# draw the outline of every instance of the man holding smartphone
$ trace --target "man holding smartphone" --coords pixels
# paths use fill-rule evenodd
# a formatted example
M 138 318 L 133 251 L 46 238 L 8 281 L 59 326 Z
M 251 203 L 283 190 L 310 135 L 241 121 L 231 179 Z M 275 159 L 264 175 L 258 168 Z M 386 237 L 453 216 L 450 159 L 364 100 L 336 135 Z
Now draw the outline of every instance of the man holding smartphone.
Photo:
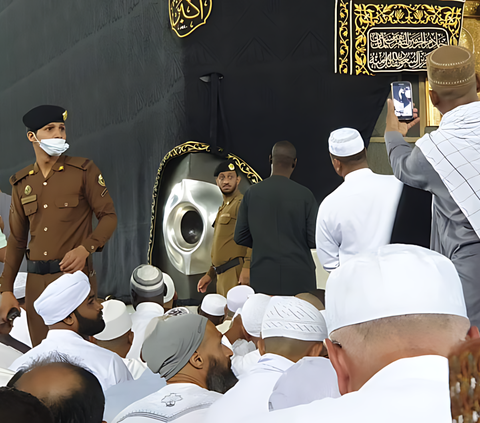
M 480 231 L 480 151 L 478 147 L 480 139 L 480 104 L 477 94 L 480 90 L 480 78 L 475 72 L 475 59 L 468 49 L 456 46 L 442 46 L 427 57 L 427 66 L 428 78 L 431 88 L 430 97 L 434 106 L 442 113 L 443 117 L 438 130 L 424 136 L 417 141 L 413 150 L 403 138 L 411 127 L 420 122 L 414 113 L 414 119 L 408 123 L 398 121 L 392 101 L 388 99 L 388 110 L 385 137 L 386 145 L 391 165 L 396 177 L 407 185 L 428 191 L 433 194 L 431 235 L 430 248 L 450 258 L 455 265 L 461 279 L 469 318 L 473 325 L 480 326 Z
M 48 285 L 64 273 L 72 273 L 81 270 L 89 276 L 91 284 L 96 292 L 96 280 L 92 265 L 91 254 L 101 249 L 113 233 L 117 222 L 114 205 L 99 169 L 91 160 L 79 157 L 70 157 L 63 154 L 67 149 L 65 121 L 68 113 L 63 107 L 44 105 L 31 110 L 22 118 L 35 153 L 36 162 L 13 175 L 10 179 L 12 187 L 12 201 L 9 220 L 10 228 L 4 270 L 0 279 L 0 321 L 7 323 L 9 312 L 14 308 L 20 309 L 13 292 L 13 284 L 24 256 L 27 255 L 27 268 L 28 274 L 25 298 L 28 324 L 33 346 L 38 345 L 47 335 L 47 327 L 32 305 Z M 94 212 L 98 220 L 98 226 L 92 230 L 92 216 Z M 32 239 L 28 243 L 29 232 Z

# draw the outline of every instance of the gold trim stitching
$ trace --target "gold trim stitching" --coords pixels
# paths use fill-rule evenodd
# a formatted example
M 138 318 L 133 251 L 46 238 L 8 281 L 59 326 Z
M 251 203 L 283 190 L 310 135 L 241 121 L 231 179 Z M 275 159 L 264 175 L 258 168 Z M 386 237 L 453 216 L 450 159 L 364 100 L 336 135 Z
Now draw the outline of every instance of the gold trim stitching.
M 355 75 L 364 74 L 373 75 L 366 67 L 367 62 L 366 51 L 367 38 L 365 34 L 371 27 L 381 24 L 407 25 L 428 24 L 438 25 L 448 31 L 450 36 L 450 44 L 457 45 L 457 41 L 460 35 L 462 16 L 462 7 L 456 7 L 420 4 L 414 5 L 397 4 L 385 5 L 365 4 L 359 5 L 354 5 L 355 27 Z
M 338 49 L 339 57 L 339 74 L 348 74 L 349 70 L 349 57 L 350 53 L 349 44 L 349 0 L 340 0 L 339 15 L 339 27 L 338 31 L 339 39 L 339 51 Z
M 398 25 L 424 25 L 433 24 L 445 29 L 449 33 L 450 45 L 457 45 L 460 35 L 463 11 L 462 6 L 446 6 L 419 4 L 412 5 L 402 4 L 354 4 L 355 49 L 354 66 L 354 74 L 358 75 L 362 74 L 373 75 L 367 68 L 367 60 L 366 51 L 367 39 L 366 34 L 368 30 L 377 25 L 391 24 Z M 340 0 L 338 11 L 338 38 L 339 42 L 338 55 L 338 62 L 339 69 L 338 74 L 349 74 L 349 58 L 352 53 L 349 48 L 349 4 L 354 0 Z
M 164 169 L 167 163 L 171 160 L 189 153 L 206 152 L 211 152 L 210 145 L 205 143 L 193 141 L 189 141 L 177 146 L 167 153 L 162 160 L 159 166 L 153 189 L 151 212 L 151 224 L 149 238 L 148 255 L 147 260 L 150 265 L 152 262 L 152 257 L 155 229 L 158 192 Z M 259 174 L 242 159 L 232 154 L 228 154 L 225 159 L 231 159 L 253 184 L 259 183 L 262 179 Z

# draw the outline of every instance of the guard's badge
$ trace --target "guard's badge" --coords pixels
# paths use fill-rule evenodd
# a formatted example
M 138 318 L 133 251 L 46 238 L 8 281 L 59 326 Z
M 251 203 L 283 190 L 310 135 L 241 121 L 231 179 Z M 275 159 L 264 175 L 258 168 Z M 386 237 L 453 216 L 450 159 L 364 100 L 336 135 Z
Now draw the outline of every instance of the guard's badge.
M 100 186 L 104 187 L 106 186 L 103 176 L 100 174 L 98 177 L 98 182 Z
M 24 192 L 27 196 L 31 194 L 32 190 L 31 186 L 29 185 L 28 184 L 25 188 Z
M 177 36 L 182 38 L 187 36 L 200 26 L 205 24 L 207 19 L 210 15 L 212 7 L 212 0 L 169 0 L 169 13 L 171 25 Z
M 65 112 L 61 115 L 63 116 L 63 120 L 66 121 L 68 116 L 68 113 L 66 109 Z
M 234 164 L 230 163 L 228 166 L 228 167 L 230 171 L 234 171 L 235 169 L 235 168 Z
M 163 398 L 161 401 L 163 403 L 168 407 L 172 407 L 176 405 L 175 404 L 183 399 L 180 395 L 173 393 Z

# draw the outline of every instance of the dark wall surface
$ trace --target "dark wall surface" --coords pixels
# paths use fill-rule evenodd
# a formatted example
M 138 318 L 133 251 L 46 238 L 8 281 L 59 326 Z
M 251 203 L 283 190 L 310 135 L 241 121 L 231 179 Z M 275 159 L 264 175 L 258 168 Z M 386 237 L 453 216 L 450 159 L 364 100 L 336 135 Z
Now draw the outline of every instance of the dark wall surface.
M 268 153 L 275 142 L 286 138 L 297 146 L 299 163 L 293 179 L 308 186 L 320 201 L 341 182 L 332 171 L 327 149 L 328 132 L 342 126 L 356 127 L 368 140 L 389 90 L 390 77 L 347 77 L 333 74 L 334 1 L 308 0 L 300 3 L 286 0 L 213 0 L 212 12 L 206 24 L 181 40 L 169 27 L 168 0 L 91 0 L 73 1 L 47 0 L 0 0 L 0 50 L 2 58 L 0 72 L 0 190 L 10 193 L 9 176 L 34 161 L 33 150 L 26 138 L 21 116 L 38 104 L 58 104 L 68 109 L 67 132 L 71 147 L 67 154 L 92 158 L 100 168 L 115 202 L 119 223 L 116 232 L 102 253 L 94 256 L 102 294 L 128 295 L 128 279 L 133 268 L 146 260 L 150 225 L 152 188 L 159 162 L 171 148 L 189 139 L 209 142 L 211 112 L 210 85 L 200 80 L 200 76 L 214 72 L 223 74 L 220 93 L 224 101 L 231 151 L 242 158 L 264 177 L 269 175 Z M 226 145 L 226 138 L 220 134 L 219 145 Z

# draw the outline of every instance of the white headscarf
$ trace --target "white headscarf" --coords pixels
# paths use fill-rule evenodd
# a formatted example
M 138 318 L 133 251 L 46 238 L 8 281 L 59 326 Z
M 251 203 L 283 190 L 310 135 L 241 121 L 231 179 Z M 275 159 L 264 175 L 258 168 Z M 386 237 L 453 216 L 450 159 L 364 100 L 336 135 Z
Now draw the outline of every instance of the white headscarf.
M 82 303 L 89 295 L 91 288 L 89 280 L 82 271 L 78 271 L 73 274 L 65 274 L 49 285 L 45 289 L 38 299 L 34 303 L 34 307 L 36 311 L 43 319 L 46 325 L 49 326 L 60 322 L 67 317 L 82 304 Z

